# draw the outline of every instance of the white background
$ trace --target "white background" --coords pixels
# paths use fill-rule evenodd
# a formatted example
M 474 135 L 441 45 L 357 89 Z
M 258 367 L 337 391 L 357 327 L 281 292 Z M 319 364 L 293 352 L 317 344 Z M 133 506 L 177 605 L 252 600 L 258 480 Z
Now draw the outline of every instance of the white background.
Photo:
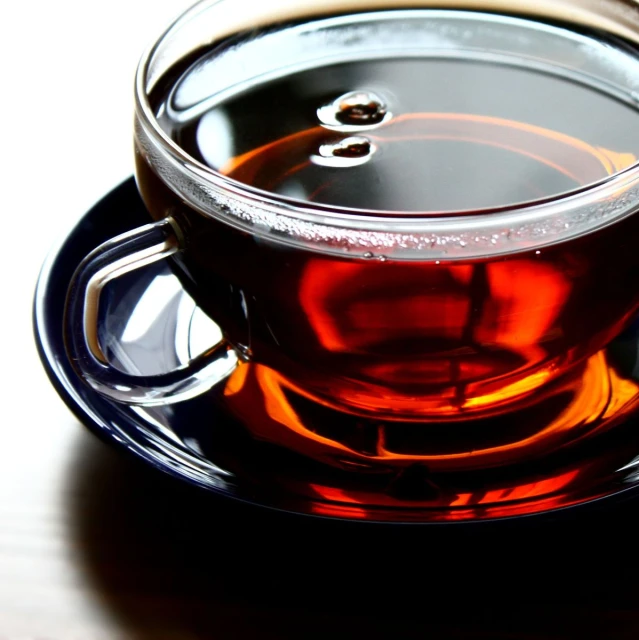
M 15 1 L 4 3 L 0 25 L 0 130 L 2 246 L 0 250 L 0 332 L 2 365 L 0 375 L 3 404 L 0 423 L 0 639 L 116 638 L 125 637 L 101 606 L 78 565 L 74 544 L 67 534 L 65 487 L 80 443 L 90 439 L 53 390 L 40 365 L 32 337 L 31 304 L 38 271 L 49 249 L 63 236 L 95 201 L 132 173 L 133 76 L 138 59 L 145 47 L 175 16 L 192 3 L 185 0 L 110 0 L 106 2 L 67 0 Z

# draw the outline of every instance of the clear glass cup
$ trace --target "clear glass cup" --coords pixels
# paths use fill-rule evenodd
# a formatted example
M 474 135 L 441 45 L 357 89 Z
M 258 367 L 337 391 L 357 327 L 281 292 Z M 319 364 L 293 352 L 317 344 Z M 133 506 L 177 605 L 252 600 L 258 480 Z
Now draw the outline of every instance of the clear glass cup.
M 631 128 L 639 95 L 639 58 L 633 48 L 639 35 L 639 9 L 622 1 L 484 2 L 373 1 L 273 2 L 260 7 L 240 0 L 201 1 L 176 21 L 144 55 L 137 73 L 135 139 L 138 186 L 153 222 L 101 246 L 81 265 L 68 297 L 67 346 L 82 376 L 97 391 L 119 402 L 150 406 L 184 400 L 223 384 L 226 406 L 255 436 L 342 468 L 422 464 L 446 470 L 510 465 L 593 435 L 630 407 L 636 389 L 612 385 L 607 346 L 632 322 L 639 306 L 635 238 L 639 229 L 639 140 Z M 96 336 L 100 291 L 113 278 L 167 257 L 184 287 L 222 330 L 223 340 L 184 368 L 157 376 L 137 377 L 109 365 Z M 442 74 L 429 77 L 421 110 L 384 83 L 405 61 L 448 64 L 466 79 L 486 76 L 473 87 L 449 76 L 451 108 L 429 109 L 430 101 L 447 89 Z M 311 149 L 303 170 L 322 171 L 368 194 L 361 204 L 350 191 L 345 205 L 324 190 L 319 201 L 304 190 L 297 157 Z M 249 103 L 252 90 L 296 75 L 312 77 L 295 101 Z M 186 124 L 215 111 L 213 161 L 194 147 Z M 518 83 L 532 78 L 565 88 L 526 111 Z M 419 162 L 403 164 L 381 194 L 374 180 L 401 143 L 403 156 L 418 153 Z M 512 195 L 519 163 L 533 163 L 544 187 Z M 422 208 L 418 183 L 439 171 L 443 157 L 452 167 L 453 182 L 431 179 Z M 233 113 L 235 99 L 259 150 L 249 151 Z M 591 129 L 613 131 L 610 145 L 578 134 Z M 569 91 L 581 91 L 568 117 L 560 100 Z M 509 99 L 526 117 L 505 117 L 500 110 Z M 513 82 L 495 102 L 504 68 Z M 445 156 L 427 157 L 434 139 L 445 146 Z M 499 172 L 480 160 L 500 154 Z M 420 76 L 397 75 L 409 87 L 420 84 Z M 383 82 L 374 74 L 389 64 Z M 544 114 L 562 125 L 544 125 Z M 472 146 L 473 164 L 462 161 Z M 410 177 L 397 189 L 403 171 Z

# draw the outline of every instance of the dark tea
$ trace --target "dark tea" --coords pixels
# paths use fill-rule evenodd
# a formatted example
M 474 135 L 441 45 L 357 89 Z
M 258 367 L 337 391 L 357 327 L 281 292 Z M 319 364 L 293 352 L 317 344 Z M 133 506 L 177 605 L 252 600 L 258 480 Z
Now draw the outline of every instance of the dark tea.
M 253 78 L 233 66 L 234 50 L 260 51 L 255 33 L 228 43 L 229 55 L 203 49 L 168 70 L 150 97 L 160 126 L 194 160 L 238 182 L 301 204 L 337 206 L 346 216 L 414 217 L 417 223 L 436 217 L 492 216 L 501 211 L 576 193 L 633 165 L 639 156 L 639 111 L 632 95 L 624 95 L 584 71 L 580 56 L 584 42 L 598 43 L 602 66 L 639 74 L 639 60 L 626 44 L 548 24 L 472 12 L 410 10 L 379 15 L 378 28 L 350 35 L 363 41 L 355 56 L 339 49 L 291 57 L 278 73 L 261 74 L 259 60 Z M 622 331 L 636 313 L 627 300 L 637 297 L 639 217 L 623 215 L 602 226 L 594 223 L 569 240 L 552 240 L 556 229 L 540 227 L 527 245 L 508 253 L 501 246 L 510 229 L 494 237 L 495 251 L 474 252 L 473 240 L 458 242 L 449 256 L 444 245 L 407 259 L 388 251 L 371 251 L 356 257 L 298 247 L 250 234 L 225 222 L 216 223 L 182 201 L 158 176 L 138 146 L 137 178 L 142 196 L 155 219 L 170 215 L 189 232 L 189 254 L 179 255 L 181 280 L 237 349 L 246 354 L 257 380 L 254 397 L 245 391 L 243 402 L 259 404 L 270 419 L 291 425 L 299 408 L 291 397 L 367 421 L 397 422 L 397 430 L 431 421 L 457 423 L 526 409 L 546 385 L 578 368 Z M 456 48 L 445 41 L 447 31 L 461 38 L 500 42 L 499 54 L 476 46 Z M 339 443 L 344 438 L 299 427 L 301 437 Z M 236 393 L 249 375 L 246 370 L 230 378 L 229 393 Z M 359 454 L 375 456 L 381 442 L 374 437 L 372 446 L 354 446 Z M 549 41 L 568 62 L 552 65 Z M 474 448 L 469 437 L 458 439 L 459 451 Z M 412 42 L 400 50 L 386 46 L 398 39 Z M 402 456 L 417 451 L 406 436 Z M 285 51 L 287 28 L 277 35 Z M 215 88 L 222 83 L 233 85 L 221 93 Z M 517 36 L 525 31 L 525 52 Z

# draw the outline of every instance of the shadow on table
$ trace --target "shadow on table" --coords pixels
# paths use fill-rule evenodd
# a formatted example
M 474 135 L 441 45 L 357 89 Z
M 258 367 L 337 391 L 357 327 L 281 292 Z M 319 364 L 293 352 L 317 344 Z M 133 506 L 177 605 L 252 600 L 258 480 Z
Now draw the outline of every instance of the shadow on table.
M 274 513 L 219 499 L 184 485 L 83 436 L 69 477 L 73 533 L 83 567 L 105 607 L 133 638 L 276 638 L 280 639 L 333 638 L 636 638 L 639 631 L 639 556 L 635 548 L 634 518 L 628 505 L 612 512 L 596 511 L 578 519 L 484 527 L 387 527 L 314 520 Z

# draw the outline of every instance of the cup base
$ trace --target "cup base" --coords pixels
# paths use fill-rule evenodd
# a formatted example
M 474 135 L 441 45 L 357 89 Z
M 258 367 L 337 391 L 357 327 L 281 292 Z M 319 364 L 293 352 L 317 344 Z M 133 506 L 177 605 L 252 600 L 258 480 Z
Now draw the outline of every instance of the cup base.
M 312 459 L 323 481 L 302 481 L 303 471 L 296 479 L 280 474 L 276 481 L 313 501 L 322 501 L 313 508 L 323 515 L 360 517 L 368 520 L 378 508 L 438 512 L 440 520 L 463 520 L 476 516 L 478 508 L 494 517 L 521 515 L 571 504 L 573 491 L 595 481 L 601 464 L 623 465 L 625 453 L 614 444 L 625 429 L 618 425 L 633 412 L 639 397 L 639 384 L 623 372 L 611 351 L 601 351 L 574 371 L 541 390 L 532 404 L 500 416 L 452 423 L 386 421 L 352 415 L 331 408 L 295 388 L 270 368 L 245 363 L 233 375 L 216 401 L 241 424 L 256 447 L 271 447 L 285 457 L 292 454 L 303 460 Z M 286 468 L 291 464 L 283 459 L 274 468 Z
M 225 385 L 220 400 L 222 408 L 243 424 L 255 439 L 282 446 L 319 462 L 343 469 L 377 472 L 419 465 L 431 472 L 465 472 L 525 463 L 577 444 L 602 433 L 633 407 L 639 395 L 639 383 L 623 375 L 610 353 L 601 351 L 577 368 L 527 397 L 525 402 L 489 416 L 460 415 L 457 420 L 417 419 L 401 420 L 350 413 L 305 392 L 272 369 L 258 364 L 244 363 L 235 371 Z

